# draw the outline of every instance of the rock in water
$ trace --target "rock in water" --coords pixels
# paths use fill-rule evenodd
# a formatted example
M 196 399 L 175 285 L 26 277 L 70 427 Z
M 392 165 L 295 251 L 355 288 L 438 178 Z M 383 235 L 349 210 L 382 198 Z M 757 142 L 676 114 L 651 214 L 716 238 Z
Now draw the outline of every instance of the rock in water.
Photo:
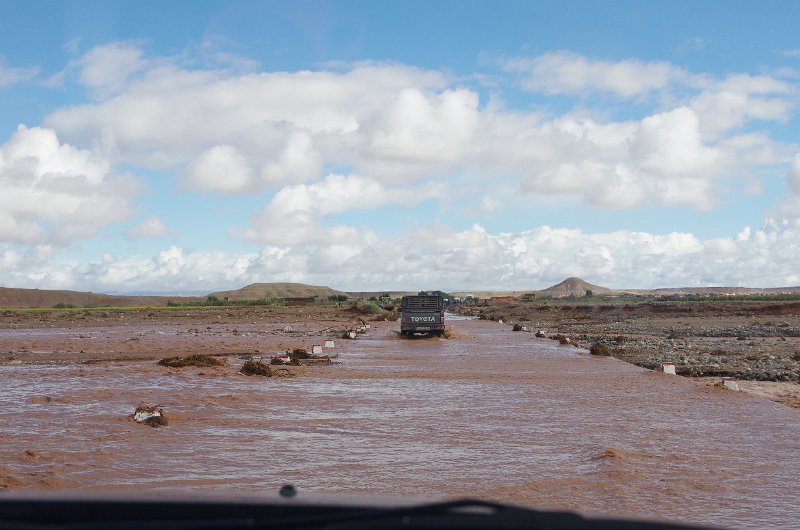
M 159 427 L 168 425 L 167 419 L 162 407 L 159 405 L 147 404 L 138 406 L 132 416 L 132 418 L 135 422 L 144 424 L 153 427 Z

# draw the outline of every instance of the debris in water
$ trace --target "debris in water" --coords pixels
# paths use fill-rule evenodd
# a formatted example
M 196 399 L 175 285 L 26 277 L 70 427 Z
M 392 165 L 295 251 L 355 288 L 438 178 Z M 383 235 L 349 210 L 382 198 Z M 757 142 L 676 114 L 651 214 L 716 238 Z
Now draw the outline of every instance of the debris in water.
M 42 404 L 49 403 L 53 401 L 53 398 L 52 398 L 48 396 L 32 396 L 32 397 L 27 398 L 26 403 L 31 404 Z
M 595 342 L 590 348 L 590 352 L 592 355 L 603 356 L 610 356 L 611 353 L 607 346 L 599 342 Z
M 132 417 L 135 422 L 144 424 L 153 427 L 168 426 L 168 421 L 161 405 L 149 404 L 144 404 L 137 407 Z
M 311 354 L 308 353 L 308 351 L 302 348 L 295 348 L 292 350 L 287 350 L 287 354 L 293 359 L 307 359 L 311 357 Z
M 592 460 L 613 459 L 618 459 L 624 457 L 624 453 L 620 450 L 616 448 L 611 447 L 606 449 L 602 452 L 592 457 Z
M 255 375 L 267 377 L 272 377 L 273 373 L 269 366 L 259 361 L 251 360 L 247 360 L 243 365 L 240 371 L 243 375 Z
M 737 381 L 734 377 L 721 377 L 720 380 L 719 385 L 723 388 L 730 390 L 738 391 L 739 389 Z
M 225 364 L 225 362 L 212 356 L 203 354 L 195 354 L 184 357 L 176 356 L 162 359 L 157 362 L 158 365 L 176 368 L 192 366 L 197 367 L 208 367 L 221 366 Z
M 270 364 L 275 365 L 285 364 L 289 364 L 291 362 L 291 358 L 289 354 L 280 354 L 275 356 L 270 360 Z
M 561 345 L 565 345 L 570 344 L 571 341 L 569 337 L 567 337 L 562 334 L 556 334 L 558 335 L 551 336 L 550 339 L 553 340 L 557 340 Z

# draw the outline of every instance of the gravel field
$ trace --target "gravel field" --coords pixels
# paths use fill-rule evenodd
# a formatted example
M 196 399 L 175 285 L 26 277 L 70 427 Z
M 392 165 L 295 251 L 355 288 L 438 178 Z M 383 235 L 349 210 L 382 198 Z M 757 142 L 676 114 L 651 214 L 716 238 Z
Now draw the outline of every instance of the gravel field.
M 782 382 L 787 384 L 770 386 L 781 389 L 772 393 L 775 400 L 800 408 L 800 302 L 733 301 L 729 302 L 661 302 L 629 303 L 619 302 L 569 303 L 565 301 L 503 304 L 478 307 L 463 307 L 460 312 L 484 319 L 499 320 L 530 332 L 543 332 L 546 337 L 567 337 L 572 344 L 588 348 L 597 343 L 605 346 L 611 356 L 651 369 L 659 369 L 662 362 L 673 362 L 679 375 L 710 378 L 713 382 L 723 375 L 754 382 Z M 750 385 L 762 392 L 771 385 Z

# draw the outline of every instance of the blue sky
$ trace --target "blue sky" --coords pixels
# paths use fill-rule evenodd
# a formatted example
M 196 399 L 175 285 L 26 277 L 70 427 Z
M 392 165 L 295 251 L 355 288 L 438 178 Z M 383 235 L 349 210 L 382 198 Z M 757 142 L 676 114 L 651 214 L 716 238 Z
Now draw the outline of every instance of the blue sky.
M 0 285 L 119 292 L 208 292 L 257 282 L 296 281 L 350 290 L 442 288 L 450 290 L 539 289 L 575 274 L 599 285 L 636 288 L 705 285 L 783 286 L 800 284 L 800 165 L 797 112 L 800 52 L 796 29 L 800 6 L 793 2 L 502 2 L 0 2 Z

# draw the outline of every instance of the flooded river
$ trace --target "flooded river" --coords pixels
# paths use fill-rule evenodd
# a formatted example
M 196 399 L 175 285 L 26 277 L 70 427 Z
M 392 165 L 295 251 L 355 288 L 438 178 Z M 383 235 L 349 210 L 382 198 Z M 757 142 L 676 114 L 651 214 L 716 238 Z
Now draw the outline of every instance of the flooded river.
M 121 489 L 271 492 L 290 482 L 303 491 L 434 497 L 470 496 L 540 507 L 703 523 L 735 528 L 794 527 L 800 518 L 800 418 L 798 411 L 760 398 L 714 388 L 689 379 L 652 372 L 609 358 L 590 357 L 586 351 L 516 332 L 494 322 L 460 320 L 452 323 L 457 330 L 454 339 L 398 340 L 393 323 L 380 324 L 356 341 L 336 341 L 339 365 L 313 368 L 294 378 L 249 378 L 236 373 L 242 361 L 233 356 L 222 369 L 165 369 L 148 360 L 52 366 L 1 366 L 0 374 L 0 486 L 10 489 Z M 171 424 L 159 430 L 130 422 L 126 417 L 143 401 L 163 404 Z

